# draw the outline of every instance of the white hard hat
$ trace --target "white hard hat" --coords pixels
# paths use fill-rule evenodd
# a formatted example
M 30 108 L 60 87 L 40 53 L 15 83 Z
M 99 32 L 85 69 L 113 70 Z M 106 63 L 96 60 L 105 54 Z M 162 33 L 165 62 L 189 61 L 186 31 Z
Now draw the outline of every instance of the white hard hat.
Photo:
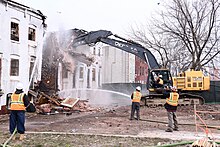
M 172 91 L 177 91 L 177 89 L 174 85 L 172 88 Z
M 162 75 L 159 75 L 160 78 L 162 78 Z
M 136 90 L 141 91 L 141 87 L 139 85 L 138 87 L 137 85 Z
M 23 84 L 19 82 L 16 86 L 16 89 L 21 90 L 23 89 Z

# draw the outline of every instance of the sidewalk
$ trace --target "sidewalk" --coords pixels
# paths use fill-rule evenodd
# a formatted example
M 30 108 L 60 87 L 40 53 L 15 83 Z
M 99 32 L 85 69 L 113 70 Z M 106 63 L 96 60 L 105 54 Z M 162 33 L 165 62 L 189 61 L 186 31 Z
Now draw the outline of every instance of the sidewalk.
M 192 132 L 184 131 L 165 132 L 164 130 L 151 130 L 147 131 L 144 131 L 138 134 L 137 136 L 140 137 L 157 138 L 166 138 L 174 140 L 182 140 L 189 141 L 189 140 L 191 141 L 200 139 L 206 137 L 206 136 L 204 132 L 198 132 L 198 134 Z M 213 139 L 211 135 L 208 136 L 212 139 L 217 140 L 215 141 L 220 141 L 220 134 L 217 134 L 213 133 L 211 134 L 215 137 Z

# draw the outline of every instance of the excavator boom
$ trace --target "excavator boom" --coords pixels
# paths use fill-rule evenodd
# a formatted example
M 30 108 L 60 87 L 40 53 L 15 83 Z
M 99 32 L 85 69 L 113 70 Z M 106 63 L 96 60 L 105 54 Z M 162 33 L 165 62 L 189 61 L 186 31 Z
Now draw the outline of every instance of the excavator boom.
M 85 45 L 93 45 L 99 42 L 102 42 L 109 45 L 120 49 L 135 55 L 144 60 L 148 65 L 149 69 L 156 69 L 160 68 L 160 67 L 157 61 L 154 56 L 149 50 L 145 48 L 141 45 L 135 42 L 127 40 L 117 35 L 113 35 L 112 32 L 104 30 L 101 30 L 97 31 L 85 32 L 80 35 L 74 39 L 72 43 L 72 47 L 74 48 L 78 46 Z M 113 36 L 119 40 L 117 40 L 109 37 L 112 36 Z
M 145 61 L 148 65 L 149 73 L 148 72 L 147 84 L 147 88 L 149 91 L 149 95 L 145 95 L 145 103 L 151 104 L 151 100 L 153 100 L 152 104 L 156 104 L 156 100 L 158 100 L 158 104 L 164 104 L 163 94 L 162 93 L 164 89 L 165 86 L 173 86 L 173 78 L 172 77 L 169 70 L 160 68 L 160 66 L 157 61 L 154 55 L 147 49 L 138 43 L 135 42 L 131 40 L 128 40 L 117 35 L 114 35 L 111 31 L 101 30 L 88 32 L 83 30 L 75 29 L 73 30 L 77 33 L 71 44 L 72 47 L 75 48 L 79 46 L 86 45 L 92 46 L 99 42 L 102 42 L 108 45 L 115 47 L 124 51 L 135 55 Z M 189 94 L 190 93 L 182 94 L 180 93 L 181 100 L 179 102 L 184 104 L 188 103 L 192 104 L 200 104 L 204 102 L 203 98 L 201 96 L 197 95 Z M 160 87 L 154 83 L 156 83 L 155 77 L 158 77 L 161 76 L 163 81 L 163 83 Z M 179 82 L 185 82 L 182 76 L 178 80 L 174 81 L 175 82 L 182 85 L 183 84 Z M 69 51 L 70 55 L 73 52 L 71 48 Z M 186 81 L 190 81 L 188 76 Z M 191 87 L 191 91 L 195 90 Z M 191 77 L 195 79 L 195 76 Z M 183 89 L 179 89 L 177 90 L 181 90 Z

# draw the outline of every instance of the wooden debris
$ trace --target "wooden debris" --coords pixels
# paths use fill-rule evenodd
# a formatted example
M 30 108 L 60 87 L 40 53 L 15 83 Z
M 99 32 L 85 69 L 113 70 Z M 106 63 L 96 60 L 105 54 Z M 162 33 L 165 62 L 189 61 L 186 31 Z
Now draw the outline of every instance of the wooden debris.
M 35 112 L 42 114 L 52 114 L 61 113 L 65 114 L 66 113 L 79 112 L 93 111 L 97 111 L 99 110 L 89 107 L 88 102 L 87 100 L 81 100 L 78 98 L 62 98 L 57 95 L 56 92 L 49 92 L 41 91 L 40 88 L 41 90 L 40 85 L 38 88 L 30 90 L 29 93 L 28 93 L 32 100 L 34 100 L 33 102 L 36 107 L 37 111 Z
M 38 93 L 33 90 L 30 89 L 28 92 L 28 94 L 32 95 L 33 97 L 37 97 Z
M 40 94 L 47 98 L 53 102 L 57 105 L 60 106 L 61 105 L 60 102 L 55 99 L 54 98 L 49 96 L 42 92 Z
M 79 98 L 67 98 L 60 104 L 64 106 L 71 107 L 72 108 L 79 100 Z
M 37 110 L 37 112 L 41 114 L 45 114 L 50 113 L 52 108 L 51 105 L 52 104 L 43 104 L 36 106 Z

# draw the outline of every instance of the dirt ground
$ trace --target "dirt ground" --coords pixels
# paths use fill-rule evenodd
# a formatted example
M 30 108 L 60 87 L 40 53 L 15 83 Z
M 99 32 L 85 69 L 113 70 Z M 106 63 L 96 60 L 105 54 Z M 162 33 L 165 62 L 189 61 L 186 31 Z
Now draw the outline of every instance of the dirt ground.
M 151 107 L 141 106 L 141 120 L 129 120 L 130 112 L 130 106 L 121 106 L 123 107 L 105 108 L 97 108 L 93 110 L 83 112 L 75 111 L 71 113 L 56 113 L 52 115 L 45 115 L 33 113 L 26 113 L 26 138 L 24 141 L 14 140 L 10 141 L 8 145 L 18 147 L 23 146 L 27 147 L 32 146 L 44 147 L 63 146 L 67 147 L 74 146 L 157 146 L 167 144 L 171 144 L 183 142 L 190 142 L 205 137 L 205 132 L 198 128 L 198 133 L 196 133 L 194 110 L 194 106 L 179 106 L 177 112 L 179 124 L 179 131 L 171 132 L 165 132 L 167 121 L 167 117 L 165 109 L 162 107 Z M 219 141 L 220 139 L 220 130 L 219 126 L 220 118 L 220 114 L 205 113 L 200 115 L 203 120 L 210 126 L 208 135 L 212 139 Z M 0 144 L 4 144 L 10 136 L 8 132 L 8 115 L 2 115 L 0 118 Z M 220 110 L 220 105 L 203 105 L 197 106 L 197 110 L 216 112 Z M 201 122 L 198 119 L 197 122 Z M 215 126 L 218 126 L 217 130 Z M 186 144 L 181 146 L 187 146 Z

